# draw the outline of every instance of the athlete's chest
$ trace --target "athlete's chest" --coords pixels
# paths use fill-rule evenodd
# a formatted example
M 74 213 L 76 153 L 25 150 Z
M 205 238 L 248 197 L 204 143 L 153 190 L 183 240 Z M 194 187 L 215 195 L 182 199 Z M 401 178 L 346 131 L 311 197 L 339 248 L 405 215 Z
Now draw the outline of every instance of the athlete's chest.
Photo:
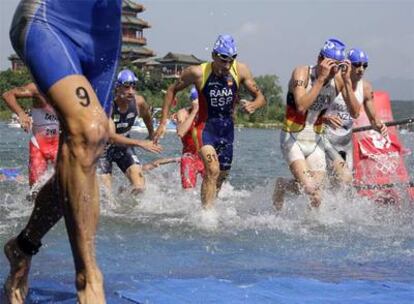
M 120 131 L 123 132 L 125 128 L 128 128 L 132 126 L 138 114 L 136 108 L 133 104 L 129 104 L 127 109 L 123 111 L 117 106 L 115 106 L 114 111 L 112 115 L 113 122 L 114 122 L 117 133 Z
M 225 106 L 232 105 L 236 99 L 237 93 L 237 86 L 232 76 L 230 75 L 223 77 L 218 77 L 214 75 L 211 75 L 206 83 L 203 91 L 208 103 L 212 107 L 221 107 Z

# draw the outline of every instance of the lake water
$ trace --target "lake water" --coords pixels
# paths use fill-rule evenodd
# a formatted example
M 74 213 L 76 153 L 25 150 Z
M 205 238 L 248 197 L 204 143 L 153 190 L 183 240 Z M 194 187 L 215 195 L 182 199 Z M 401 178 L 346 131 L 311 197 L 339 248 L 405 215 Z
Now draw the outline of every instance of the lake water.
M 288 197 L 283 212 L 275 213 L 272 208 L 271 197 L 275 176 L 290 176 L 279 149 L 279 130 L 239 129 L 236 133 L 234 162 L 229 182 L 224 185 L 216 205 L 216 213 L 206 214 L 201 211 L 198 191 L 182 192 L 177 164 L 166 165 L 147 173 L 147 191 L 136 200 L 124 193 L 118 194 L 118 188 L 126 184 L 126 179 L 116 169 L 114 188 L 116 201 L 103 201 L 97 241 L 97 256 L 105 277 L 106 291 L 109 303 L 414 303 L 414 211 L 407 200 L 400 208 L 379 206 L 355 195 L 351 198 L 340 192 L 326 193 L 321 209 L 310 211 L 305 197 Z M 30 279 L 31 289 L 28 303 L 75 303 L 74 268 L 64 226 L 61 222 L 44 239 L 44 246 L 33 260 Z M 24 199 L 28 189 L 28 184 L 0 183 L 0 245 L 20 230 L 30 214 L 32 205 Z M 21 131 L 0 124 L 0 167 L 21 166 L 26 173 L 28 136 Z M 164 156 L 179 156 L 180 144 L 176 136 L 171 133 L 161 141 L 165 148 Z M 414 133 L 405 132 L 401 136 L 402 141 L 409 149 L 414 150 Z M 0 283 L 4 282 L 8 269 L 5 257 L 0 254 Z M 401 117 L 408 117 L 412 106 L 403 104 L 401 112 Z M 413 155 L 406 160 L 410 171 L 414 169 Z M 145 162 L 153 159 L 151 155 L 143 153 L 140 158 Z

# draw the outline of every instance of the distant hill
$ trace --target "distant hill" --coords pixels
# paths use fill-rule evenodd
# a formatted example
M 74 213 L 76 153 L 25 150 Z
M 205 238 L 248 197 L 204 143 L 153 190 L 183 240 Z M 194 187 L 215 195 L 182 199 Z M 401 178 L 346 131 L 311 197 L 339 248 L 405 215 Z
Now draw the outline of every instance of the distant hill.
M 372 81 L 373 87 L 374 85 L 374 90 L 383 90 L 388 91 L 392 100 L 414 100 L 414 79 L 393 78 L 389 77 L 382 77 Z

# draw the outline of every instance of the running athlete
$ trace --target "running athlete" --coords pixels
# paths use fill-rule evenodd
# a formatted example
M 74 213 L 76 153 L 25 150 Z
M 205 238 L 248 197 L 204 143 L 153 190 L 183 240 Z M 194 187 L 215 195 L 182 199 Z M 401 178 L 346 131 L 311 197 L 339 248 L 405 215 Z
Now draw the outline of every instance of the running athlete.
M 30 83 L 21 87 L 17 87 L 5 92 L 2 96 L 7 105 L 11 111 L 18 115 L 20 124 L 26 132 L 32 131 L 32 136 L 29 145 L 29 163 L 28 167 L 29 175 L 29 184 L 31 188 L 36 184 L 47 169 L 49 163 L 55 165 L 59 141 L 59 123 L 58 118 L 52 106 L 48 104 L 46 98 L 38 89 L 34 83 Z M 31 119 L 17 101 L 22 98 L 32 98 L 32 105 L 31 109 L 32 117 Z
M 35 202 L 35 207 L 26 226 L 18 236 L 9 240 L 5 246 L 5 253 L 10 263 L 10 272 L 5 284 L 5 292 L 9 303 L 24 303 L 28 289 L 28 275 L 32 256 L 36 254 L 41 246 L 41 239 L 60 218 L 64 215 L 75 264 L 77 297 L 79 303 L 105 303 L 102 275 L 95 258 L 95 237 L 99 213 L 99 195 L 96 177 L 96 163 L 107 141 L 109 125 L 107 115 L 111 106 L 111 95 L 114 76 L 117 68 L 121 42 L 121 20 L 122 0 L 105 1 L 97 0 L 70 1 L 64 0 L 21 0 L 16 10 L 10 30 L 10 36 L 13 47 L 29 69 L 40 91 L 44 93 L 59 116 L 62 128 L 55 177 L 40 190 Z
M 375 110 L 373 103 L 373 89 L 371 83 L 362 78 L 368 66 L 368 55 L 363 50 L 354 48 L 348 52 L 347 58 L 351 63 L 351 71 L 350 75 L 352 86 L 355 96 L 358 101 L 358 106 L 354 112 L 358 115 L 352 115 L 349 110 L 341 92 L 329 107 L 324 118 L 324 123 L 326 124 L 325 133 L 325 149 L 328 169 L 332 170 L 335 181 L 347 184 L 352 183 L 352 132 L 353 118 L 357 118 L 360 112 L 361 105 L 363 105 L 369 119 L 373 128 L 382 134 L 382 136 L 387 137 L 387 127 L 376 117 Z
M 176 115 L 177 125 L 177 134 L 181 139 L 183 147 L 181 159 L 180 171 L 182 187 L 185 189 L 190 189 L 196 187 L 197 177 L 197 173 L 204 177 L 204 164 L 199 154 L 200 146 L 197 136 L 197 130 L 195 127 L 195 120 L 199 109 L 197 88 L 193 87 L 190 93 L 190 100 L 192 101 L 192 105 L 190 109 L 184 108 L 179 110 Z
M 316 66 L 298 66 L 293 72 L 289 84 L 286 114 L 283 129 L 280 136 L 280 142 L 282 153 L 289 166 L 294 178 L 293 180 L 287 180 L 283 178 L 277 178 L 273 199 L 274 206 L 278 210 L 282 209 L 285 191 L 298 193 L 301 187 L 309 197 L 312 206 L 317 208 L 320 204 L 320 189 L 326 170 L 326 164 L 324 147 L 322 138 L 323 126 L 323 116 L 329 106 L 340 92 L 342 92 L 347 105 L 354 112 L 357 101 L 352 90 L 349 77 L 350 63 L 345 60 L 345 45 L 337 39 L 329 39 L 325 43 L 319 54 Z
M 128 178 L 132 186 L 132 193 L 135 194 L 143 192 L 145 188 L 145 180 L 141 164 L 134 149 L 134 145 L 154 153 L 158 153 L 162 150 L 160 146 L 149 140 L 140 140 L 130 138 L 130 131 L 137 117 L 141 115 L 148 130 L 149 138 L 153 138 L 153 130 L 151 114 L 148 106 L 143 97 L 136 94 L 135 86 L 138 79 L 134 73 L 128 69 L 124 69 L 118 75 L 113 108 L 110 123 L 110 143 L 106 148 L 98 163 L 98 172 L 108 191 L 112 188 L 112 163 L 115 162 L 121 170 Z
M 244 64 L 235 60 L 237 56 L 237 49 L 233 38 L 229 35 L 220 35 L 213 48 L 212 57 L 213 61 L 190 67 L 184 70 L 177 82 L 168 88 L 164 101 L 161 121 L 154 138 L 155 142 L 165 133 L 167 120 L 170 106 L 177 92 L 182 90 L 190 85 L 194 85 L 197 89 L 199 98 L 199 113 L 196 121 L 197 137 L 201 147 L 200 152 L 205 168 L 205 176 L 202 183 L 201 192 L 201 199 L 203 207 L 208 208 L 213 206 L 215 198 L 231 167 L 233 155 L 234 126 L 233 113 L 240 84 L 245 86 L 254 99 L 252 102 L 243 103 L 242 106 L 247 113 L 252 113 L 266 103 L 265 98 L 256 84 L 248 67 Z

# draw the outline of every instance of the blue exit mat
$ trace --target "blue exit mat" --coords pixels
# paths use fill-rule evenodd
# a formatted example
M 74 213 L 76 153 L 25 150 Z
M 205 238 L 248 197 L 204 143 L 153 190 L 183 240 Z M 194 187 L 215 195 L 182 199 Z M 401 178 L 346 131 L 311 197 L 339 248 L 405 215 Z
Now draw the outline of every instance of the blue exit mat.
M 342 303 L 346 304 L 362 303 L 383 304 L 387 303 L 412 304 L 414 297 L 414 284 L 390 282 L 366 281 L 347 281 L 336 283 L 329 283 L 311 279 L 297 278 L 271 278 L 250 284 L 235 284 L 230 281 L 211 278 L 203 278 L 199 279 L 168 279 L 137 282 L 135 287 L 130 289 L 116 292 L 120 297 L 135 303 L 147 304 L 195 303 L 270 303 L 286 304 L 296 303 L 301 304 Z
M 223 280 L 210 277 L 206 278 L 180 279 L 167 278 L 163 279 L 142 280 L 122 282 L 121 285 L 128 288 L 121 290 L 112 290 L 111 281 L 107 280 L 106 292 L 108 304 L 125 304 L 129 303 L 148 304 L 163 304 L 186 303 L 199 304 L 206 303 L 216 304 L 220 303 L 231 304 L 243 303 L 260 304 L 274 303 L 281 304 L 323 304 L 327 303 L 338 304 L 412 304 L 414 297 L 414 283 L 353 280 L 334 283 L 302 278 L 271 278 L 248 284 L 236 284 L 228 280 Z M 42 280 L 40 281 L 33 281 L 25 304 L 76 304 L 76 295 L 73 284 Z M 2 289 L 0 295 L 0 302 L 5 301 Z

